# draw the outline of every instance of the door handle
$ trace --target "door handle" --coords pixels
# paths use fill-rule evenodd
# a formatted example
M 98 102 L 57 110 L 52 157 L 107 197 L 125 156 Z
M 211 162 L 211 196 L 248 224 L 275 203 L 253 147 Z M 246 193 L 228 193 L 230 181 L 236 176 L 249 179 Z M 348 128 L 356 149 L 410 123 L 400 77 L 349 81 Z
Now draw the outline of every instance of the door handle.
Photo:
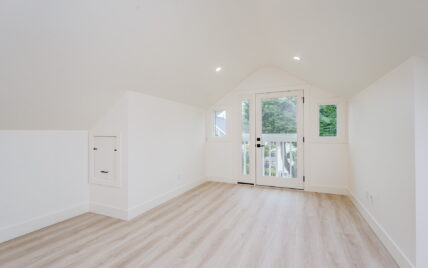
M 109 173 L 109 171 L 101 170 L 100 172 L 102 173 L 106 173 L 104 174 Z
M 266 145 L 258 144 L 255 146 L 259 148 L 260 147 L 264 147 Z

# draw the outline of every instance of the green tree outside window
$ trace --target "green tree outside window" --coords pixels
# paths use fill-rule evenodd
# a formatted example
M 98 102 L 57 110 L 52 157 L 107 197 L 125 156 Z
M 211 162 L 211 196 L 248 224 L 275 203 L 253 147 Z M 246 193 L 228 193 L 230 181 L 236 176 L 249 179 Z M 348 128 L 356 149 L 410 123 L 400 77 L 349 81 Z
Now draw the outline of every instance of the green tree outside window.
M 319 116 L 320 114 L 319 121 L 319 135 L 322 137 L 328 137 L 337 136 L 337 105 L 320 105 Z
M 289 97 L 287 98 L 282 98 L 264 99 L 262 102 L 262 134 L 286 134 L 297 133 L 296 112 L 297 99 L 294 97 Z

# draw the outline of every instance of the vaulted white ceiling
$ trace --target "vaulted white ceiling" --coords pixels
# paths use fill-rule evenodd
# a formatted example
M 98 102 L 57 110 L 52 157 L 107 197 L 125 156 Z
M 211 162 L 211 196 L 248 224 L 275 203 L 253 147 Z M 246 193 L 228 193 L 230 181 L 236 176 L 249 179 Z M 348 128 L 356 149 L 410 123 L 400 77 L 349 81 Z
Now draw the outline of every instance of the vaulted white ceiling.
M 233 88 L 247 75 L 263 65 L 275 65 L 311 83 L 344 96 L 350 96 L 365 87 L 377 78 L 410 56 L 428 56 L 428 17 L 424 13 L 428 9 L 427 1 L 361 0 L 344 1 L 288 0 L 163 0 L 81 0 L 76 1 L 54 0 L 27 1 L 22 0 L 5 0 L 0 2 L 0 129 L 86 129 L 126 90 L 132 90 L 204 107 L 209 106 Z M 299 54 L 303 60 L 297 64 L 290 58 Z M 213 71 L 218 65 L 224 68 L 219 74 Z

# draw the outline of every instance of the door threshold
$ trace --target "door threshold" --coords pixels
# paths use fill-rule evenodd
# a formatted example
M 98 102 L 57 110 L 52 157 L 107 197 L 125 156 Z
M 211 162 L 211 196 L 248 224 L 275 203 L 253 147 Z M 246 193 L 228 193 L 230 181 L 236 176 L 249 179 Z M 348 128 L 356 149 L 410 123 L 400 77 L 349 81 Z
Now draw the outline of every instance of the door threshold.
M 282 189 L 286 189 L 295 190 L 304 191 L 304 189 L 297 188 L 285 187 L 276 186 L 268 185 L 255 184 L 254 186 L 268 187 L 273 188 Z
M 237 184 L 248 185 L 250 185 L 254 186 L 254 183 L 241 182 L 237 182 Z

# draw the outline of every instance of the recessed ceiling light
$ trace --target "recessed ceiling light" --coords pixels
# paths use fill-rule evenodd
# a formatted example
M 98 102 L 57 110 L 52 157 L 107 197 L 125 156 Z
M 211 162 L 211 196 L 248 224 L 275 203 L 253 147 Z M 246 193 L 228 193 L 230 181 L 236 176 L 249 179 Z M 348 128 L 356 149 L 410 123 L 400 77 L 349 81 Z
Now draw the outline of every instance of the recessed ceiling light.
M 222 70 L 222 66 L 221 68 L 220 66 L 215 69 L 216 72 L 220 72 Z
M 298 61 L 302 60 L 301 59 L 299 56 L 295 56 L 294 55 L 293 60 Z

